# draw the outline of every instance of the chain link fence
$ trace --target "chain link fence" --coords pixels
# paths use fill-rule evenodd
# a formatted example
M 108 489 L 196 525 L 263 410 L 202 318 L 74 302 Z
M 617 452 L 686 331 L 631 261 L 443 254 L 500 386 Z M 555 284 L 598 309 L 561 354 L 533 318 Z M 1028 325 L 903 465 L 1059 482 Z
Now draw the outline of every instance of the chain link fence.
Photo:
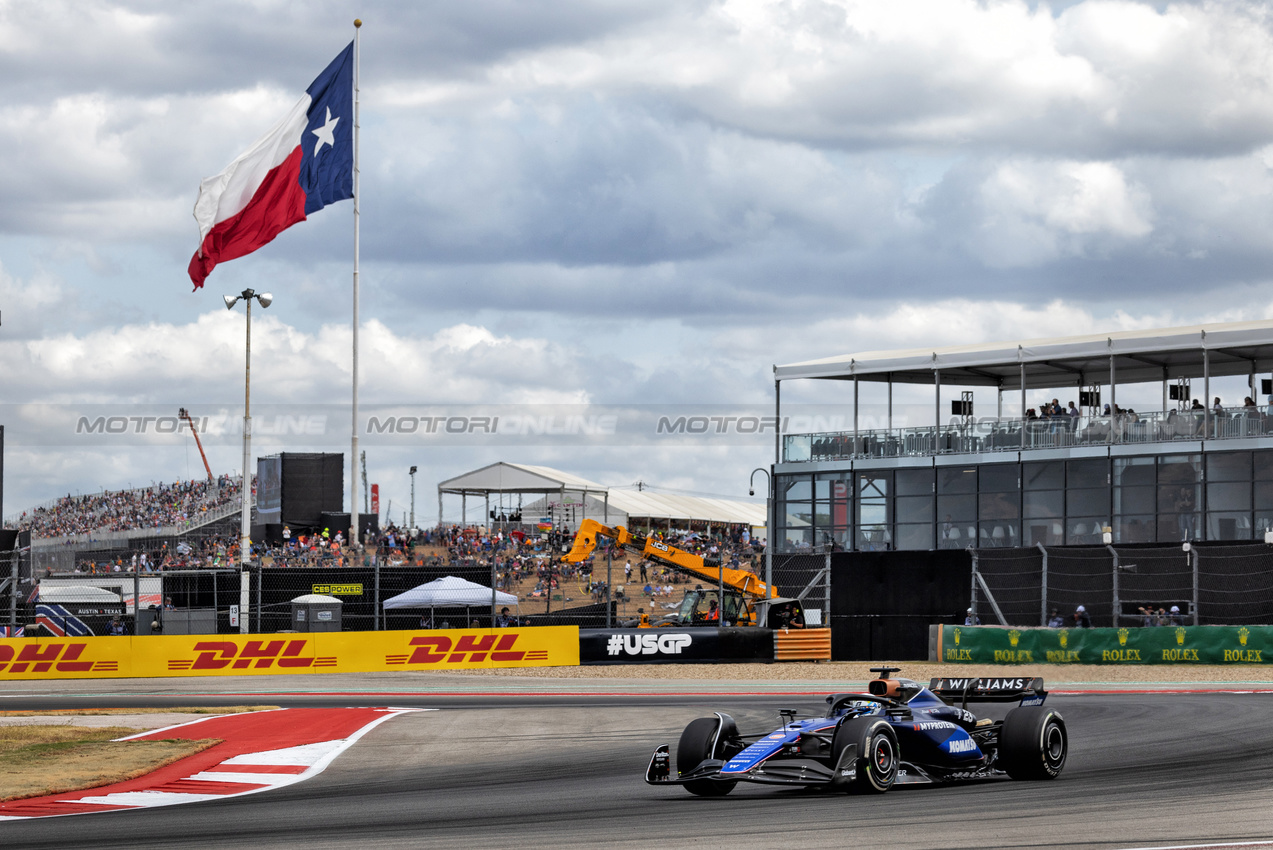
M 973 550 L 970 604 L 982 623 L 1024 626 L 1046 625 L 1053 609 L 1069 625 L 1078 606 L 1084 606 L 1093 626 L 1128 626 L 1160 621 L 1176 606 L 1178 621 L 1190 625 L 1244 625 L 1273 623 L 1273 547 L 1261 544 L 1194 545 L 1186 549 L 1181 546 L 1124 546 Z
M 788 555 L 775 553 L 773 557 L 772 568 L 773 583 L 780 596 L 800 600 L 805 611 L 806 626 L 824 626 L 830 623 L 829 615 L 831 603 L 830 590 L 831 554 L 810 554 Z

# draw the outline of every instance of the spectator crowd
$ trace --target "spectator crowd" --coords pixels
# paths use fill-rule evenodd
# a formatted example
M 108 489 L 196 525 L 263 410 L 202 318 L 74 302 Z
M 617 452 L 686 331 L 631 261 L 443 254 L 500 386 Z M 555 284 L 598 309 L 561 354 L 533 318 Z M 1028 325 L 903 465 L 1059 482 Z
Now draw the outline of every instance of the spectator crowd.
M 226 505 L 235 504 L 241 499 L 241 479 L 223 475 L 213 480 L 193 480 L 129 490 L 112 491 L 80 496 L 67 495 L 46 506 L 38 507 L 23 513 L 18 522 L 18 529 L 31 531 L 33 537 L 46 539 L 74 535 L 189 526 L 208 513 Z

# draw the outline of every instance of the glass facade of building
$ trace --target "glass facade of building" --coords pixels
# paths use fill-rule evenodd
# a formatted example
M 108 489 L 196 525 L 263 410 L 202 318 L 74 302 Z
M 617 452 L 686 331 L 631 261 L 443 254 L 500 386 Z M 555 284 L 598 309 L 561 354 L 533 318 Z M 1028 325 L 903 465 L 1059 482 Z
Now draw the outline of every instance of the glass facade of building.
M 1114 543 L 1263 539 L 1263 533 L 1273 527 L 1273 449 L 1246 451 L 1065 458 L 1016 461 L 792 473 L 776 474 L 778 552 L 845 550 L 921 550 L 946 548 L 1100 544 L 1103 528 L 1110 528 Z

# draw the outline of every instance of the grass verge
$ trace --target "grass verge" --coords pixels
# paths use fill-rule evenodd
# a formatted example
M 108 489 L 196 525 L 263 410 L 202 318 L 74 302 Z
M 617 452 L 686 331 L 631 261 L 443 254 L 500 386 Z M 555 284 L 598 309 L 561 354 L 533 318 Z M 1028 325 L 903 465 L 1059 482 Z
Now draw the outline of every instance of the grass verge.
M 219 739 L 193 740 L 129 741 L 117 742 L 112 739 L 134 734 L 138 730 L 122 727 L 90 728 L 63 725 L 51 726 L 30 725 L 0 728 L 0 801 L 4 801 L 87 789 L 136 778 L 220 743 Z

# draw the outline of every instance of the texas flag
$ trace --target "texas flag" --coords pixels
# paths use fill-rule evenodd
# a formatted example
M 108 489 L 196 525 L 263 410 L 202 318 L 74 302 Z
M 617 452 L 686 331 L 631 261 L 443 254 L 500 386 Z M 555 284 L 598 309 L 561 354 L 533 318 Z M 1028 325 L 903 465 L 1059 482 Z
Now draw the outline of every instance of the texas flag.
M 270 242 L 282 231 L 330 203 L 353 197 L 353 83 L 354 47 L 352 43 L 311 84 L 303 97 L 280 122 L 218 175 L 203 179 L 193 213 L 200 228 L 201 242 L 188 267 L 196 291 L 218 263 L 244 256 Z

